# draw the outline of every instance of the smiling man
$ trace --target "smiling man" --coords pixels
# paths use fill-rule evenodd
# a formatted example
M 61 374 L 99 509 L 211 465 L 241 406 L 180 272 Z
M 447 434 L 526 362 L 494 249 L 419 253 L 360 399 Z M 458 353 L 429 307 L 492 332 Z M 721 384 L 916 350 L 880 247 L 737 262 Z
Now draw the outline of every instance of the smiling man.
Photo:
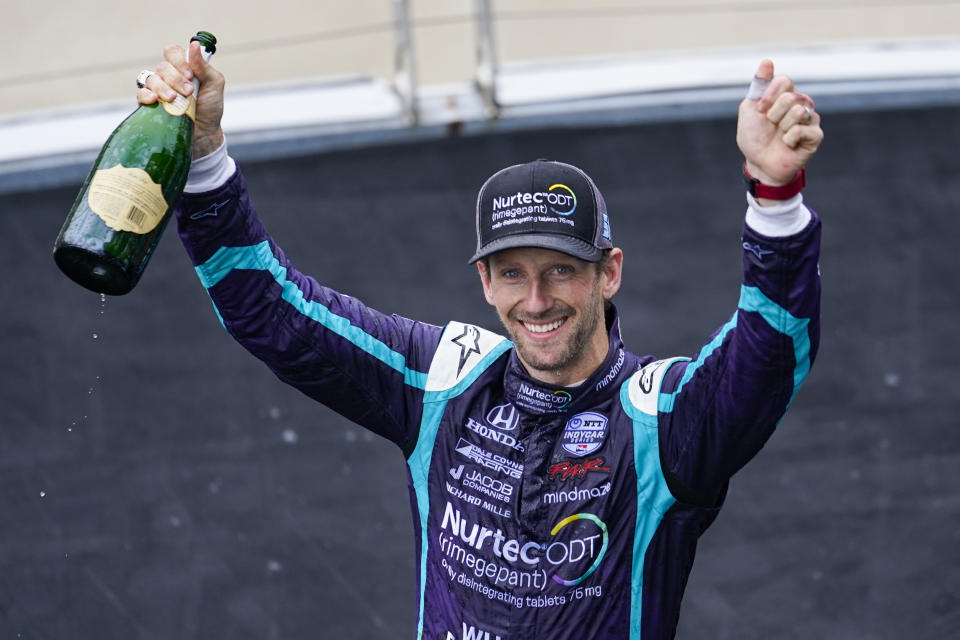
M 737 309 L 692 358 L 660 358 L 629 353 L 621 341 L 613 298 L 620 286 L 624 254 L 614 246 L 604 198 L 591 178 L 572 165 L 539 159 L 496 172 L 480 189 L 476 207 L 477 247 L 474 256 L 486 300 L 495 307 L 510 339 L 460 321 L 439 327 L 381 313 L 297 271 L 258 219 L 239 168 L 228 155 L 221 126 L 224 78 L 194 51 L 187 63 L 182 49 L 173 46 L 137 95 L 143 104 L 193 91 L 188 79 L 199 77 L 193 167 L 177 213 L 180 236 L 228 331 L 282 379 L 350 419 L 396 443 L 406 459 L 417 547 L 417 639 L 645 639 L 673 638 L 697 543 L 723 503 L 729 478 L 760 450 L 793 400 L 813 361 L 819 337 L 819 218 L 802 204 L 803 168 L 823 137 L 812 101 L 764 60 L 739 111 L 737 138 L 748 179 L 747 212 L 741 238 L 731 229 L 730 241 L 743 247 L 743 277 Z M 197 215 L 217 206 L 217 215 Z
M 604 313 L 606 303 L 619 290 L 623 256 L 621 250 L 612 246 L 609 222 L 602 196 L 590 178 L 578 168 L 563 163 L 542 160 L 505 168 L 490 178 L 480 190 L 477 206 L 478 249 L 471 261 L 477 261 L 486 300 L 495 307 L 524 367 L 535 377 L 562 387 L 582 382 L 601 365 L 609 349 Z

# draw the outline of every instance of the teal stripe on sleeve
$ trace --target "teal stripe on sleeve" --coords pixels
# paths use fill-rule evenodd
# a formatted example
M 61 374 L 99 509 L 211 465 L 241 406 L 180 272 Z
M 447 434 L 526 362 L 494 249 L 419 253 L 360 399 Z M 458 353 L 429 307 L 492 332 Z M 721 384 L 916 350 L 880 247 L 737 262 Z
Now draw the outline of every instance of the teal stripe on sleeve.
M 768 298 L 759 288 L 755 287 L 742 286 L 739 307 L 744 310 L 758 312 L 772 328 L 791 337 L 793 341 L 795 358 L 794 381 L 793 390 L 787 405 L 789 407 L 809 373 L 810 367 L 810 353 L 811 345 L 808 331 L 810 320 L 806 318 L 797 318 L 782 307 Z
M 205 262 L 195 269 L 202 283 L 208 290 L 220 282 L 227 274 L 236 269 L 268 271 L 281 288 L 281 297 L 303 315 L 322 325 L 402 374 L 407 385 L 420 389 L 425 388 L 427 374 L 408 368 L 404 355 L 392 349 L 382 342 L 351 323 L 348 319 L 335 314 L 319 302 L 306 299 L 295 283 L 287 279 L 287 270 L 272 253 L 268 241 L 256 245 L 239 247 L 222 247 Z
M 701 367 L 708 357 L 714 353 L 721 345 L 730 331 L 737 326 L 737 313 L 722 327 L 713 340 L 702 348 L 697 359 L 689 364 L 675 390 L 669 394 L 660 393 L 658 400 L 658 411 L 665 413 L 672 412 L 676 398 L 680 393 L 685 385 L 691 380 L 695 372 Z
M 769 326 L 778 332 L 788 335 L 793 341 L 795 363 L 792 394 L 786 406 L 789 407 L 810 370 L 810 356 L 809 319 L 795 317 L 782 307 L 771 300 L 756 287 L 742 285 L 738 309 L 743 311 L 759 313 Z M 676 398 L 705 360 L 717 350 L 731 330 L 737 326 L 737 313 L 722 327 L 713 340 L 702 349 L 697 359 L 688 366 L 675 391 L 669 394 L 661 394 L 658 401 L 660 411 L 666 413 L 672 412 Z

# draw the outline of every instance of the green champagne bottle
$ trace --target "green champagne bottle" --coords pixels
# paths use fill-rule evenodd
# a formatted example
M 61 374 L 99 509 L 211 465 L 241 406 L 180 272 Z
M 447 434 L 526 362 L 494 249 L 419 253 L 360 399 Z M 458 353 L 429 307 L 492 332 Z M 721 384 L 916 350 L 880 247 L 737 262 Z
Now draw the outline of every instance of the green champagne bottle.
M 61 229 L 54 246 L 54 261 L 66 275 L 79 284 L 98 293 L 114 295 L 126 294 L 134 288 L 149 260 L 171 215 L 171 208 L 182 192 L 191 163 L 191 149 L 199 81 L 194 79 L 194 92 L 189 97 L 179 96 L 172 102 L 160 102 L 141 106 L 128 116 L 109 136 L 85 181 Z M 200 41 L 203 58 L 207 60 L 215 53 L 216 37 L 201 30 L 191 40 Z

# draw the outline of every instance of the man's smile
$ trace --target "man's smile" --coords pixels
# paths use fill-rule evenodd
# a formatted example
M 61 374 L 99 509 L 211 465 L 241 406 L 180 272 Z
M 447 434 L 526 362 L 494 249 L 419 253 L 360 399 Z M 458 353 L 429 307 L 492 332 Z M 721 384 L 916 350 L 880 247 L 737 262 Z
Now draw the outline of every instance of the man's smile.
M 553 331 L 565 324 L 566 318 L 561 318 L 559 319 L 545 323 L 537 323 L 529 321 L 525 321 L 521 320 L 520 323 L 525 328 L 532 333 L 537 334 L 545 334 Z

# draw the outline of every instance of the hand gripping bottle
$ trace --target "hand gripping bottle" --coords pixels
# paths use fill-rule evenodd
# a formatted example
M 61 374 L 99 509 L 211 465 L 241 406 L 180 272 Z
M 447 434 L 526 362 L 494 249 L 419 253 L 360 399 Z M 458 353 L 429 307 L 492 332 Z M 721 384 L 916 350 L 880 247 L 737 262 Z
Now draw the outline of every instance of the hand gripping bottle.
M 178 95 L 175 101 L 142 105 L 121 122 L 108 138 L 84 182 L 54 244 L 54 261 L 64 273 L 80 285 L 98 293 L 116 295 L 126 294 L 134 288 L 149 260 L 171 215 L 171 208 L 181 195 L 191 163 L 191 150 L 199 80 L 193 79 L 194 92 L 188 97 Z M 201 30 L 191 40 L 200 41 L 203 58 L 207 61 L 215 51 L 216 37 Z

